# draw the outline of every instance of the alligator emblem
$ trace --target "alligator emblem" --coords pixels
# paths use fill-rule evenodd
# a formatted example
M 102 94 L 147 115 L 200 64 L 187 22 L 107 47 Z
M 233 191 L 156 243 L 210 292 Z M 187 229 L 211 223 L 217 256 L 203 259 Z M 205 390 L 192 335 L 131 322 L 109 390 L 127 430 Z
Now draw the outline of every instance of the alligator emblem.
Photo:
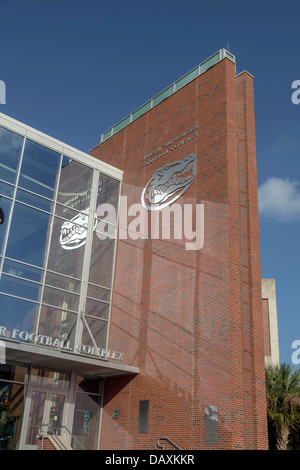
M 86 241 L 89 216 L 89 208 L 74 217 L 70 221 L 66 221 L 62 224 L 60 232 L 60 244 L 62 248 L 66 250 L 70 250 L 78 248 L 84 245 Z M 96 228 L 97 222 L 96 220 L 95 223 L 94 229 Z
M 192 154 L 179 161 L 164 165 L 163 167 L 156 170 L 144 189 L 141 197 L 141 201 L 144 208 L 150 211 L 160 210 L 171 204 L 181 196 L 189 187 L 195 175 L 195 162 L 196 156 Z

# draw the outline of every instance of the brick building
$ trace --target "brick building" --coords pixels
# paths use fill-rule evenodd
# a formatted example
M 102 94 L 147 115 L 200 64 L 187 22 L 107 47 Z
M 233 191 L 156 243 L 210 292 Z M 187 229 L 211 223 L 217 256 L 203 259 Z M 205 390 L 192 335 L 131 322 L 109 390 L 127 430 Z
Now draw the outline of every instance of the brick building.
M 253 81 L 253 76 L 246 71 L 236 75 L 235 58 L 227 51 L 221 50 L 102 135 L 101 143 L 91 150 L 90 155 L 123 170 L 122 195 L 127 205 L 120 209 L 120 231 L 123 224 L 139 226 L 140 236 L 119 238 L 117 245 L 108 347 L 124 351 L 127 364 L 138 367 L 139 375 L 121 378 L 109 377 L 105 380 L 100 449 L 153 449 L 159 437 L 167 437 L 184 449 L 263 449 L 267 448 L 266 404 L 264 382 L 264 346 L 261 287 Z M 187 249 L 188 238 L 174 236 L 166 239 L 161 236 L 151 237 L 153 222 L 151 215 L 171 211 L 175 204 L 183 211 L 187 204 L 194 208 L 194 229 L 196 207 L 204 207 L 204 238 L 198 247 Z M 129 210 L 125 221 L 126 208 L 142 202 L 144 209 L 143 216 Z M 175 230 L 178 219 L 176 215 L 171 229 Z M 114 420 L 114 409 L 119 415 Z
M 163 445 L 168 449 L 263 449 L 268 447 L 264 372 L 264 339 L 260 261 L 253 84 L 253 78 L 247 71 L 236 75 L 235 57 L 223 48 L 103 134 L 100 143 L 88 155 L 0 113 L 0 193 L 5 219 L 0 228 L 0 449 L 75 448 L 110 450 L 157 450 Z

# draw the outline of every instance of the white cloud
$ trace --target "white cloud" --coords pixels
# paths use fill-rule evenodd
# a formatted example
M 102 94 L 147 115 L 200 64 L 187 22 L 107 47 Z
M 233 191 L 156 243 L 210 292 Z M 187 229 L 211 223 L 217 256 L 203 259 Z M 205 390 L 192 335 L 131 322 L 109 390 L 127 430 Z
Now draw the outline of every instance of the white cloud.
M 259 205 L 260 214 L 274 218 L 280 221 L 292 221 L 300 218 L 300 197 L 299 182 L 286 179 L 282 179 L 275 177 L 271 177 L 264 182 L 258 189 Z

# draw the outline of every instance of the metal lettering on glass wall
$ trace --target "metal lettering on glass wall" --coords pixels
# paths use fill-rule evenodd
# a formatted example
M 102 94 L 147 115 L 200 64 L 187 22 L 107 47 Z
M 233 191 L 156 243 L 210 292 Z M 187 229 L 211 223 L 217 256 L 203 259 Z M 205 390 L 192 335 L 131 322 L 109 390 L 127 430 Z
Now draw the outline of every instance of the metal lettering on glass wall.
M 23 340 L 12 332 L 27 332 L 33 338 L 53 338 L 52 346 L 58 344 L 70 345 L 71 350 L 80 354 L 99 355 L 97 351 L 106 351 L 112 281 L 115 240 L 108 232 L 105 240 L 100 240 L 95 230 L 99 222 L 96 209 L 99 204 L 112 203 L 117 210 L 119 195 L 119 180 L 102 173 L 99 169 L 84 163 L 72 153 L 72 157 L 37 142 L 6 128 L 0 126 L 0 186 L 1 206 L 5 213 L 5 223 L 0 225 L 0 325 L 5 325 L 5 339 Z M 120 360 L 115 356 L 108 359 Z M 91 213 L 94 220 L 90 220 Z
M 160 210 L 171 204 L 176 200 L 188 189 L 194 178 L 195 174 L 195 155 L 191 154 L 190 155 L 181 160 L 167 164 L 155 171 L 143 191 L 141 199 L 144 208 L 150 211 Z
M 60 233 L 60 243 L 62 248 L 66 250 L 70 250 L 78 248 L 85 244 L 87 235 L 88 224 L 89 216 L 89 207 L 86 210 L 79 214 L 74 216 L 70 221 L 65 221 L 62 225 Z M 97 226 L 96 215 L 94 229 Z

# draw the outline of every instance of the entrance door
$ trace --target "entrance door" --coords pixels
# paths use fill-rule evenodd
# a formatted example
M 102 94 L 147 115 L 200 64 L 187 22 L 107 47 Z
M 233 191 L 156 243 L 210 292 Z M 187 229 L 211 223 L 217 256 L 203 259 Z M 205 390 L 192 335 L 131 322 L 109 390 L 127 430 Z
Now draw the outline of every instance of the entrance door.
M 40 431 L 46 431 L 46 427 L 41 429 L 42 424 L 48 424 L 51 429 L 55 432 L 58 427 L 66 424 L 67 413 L 66 412 L 68 393 L 61 390 L 47 390 L 35 387 L 31 387 L 28 393 L 24 414 L 22 436 L 20 445 L 20 449 L 29 450 L 37 449 L 37 437 Z

